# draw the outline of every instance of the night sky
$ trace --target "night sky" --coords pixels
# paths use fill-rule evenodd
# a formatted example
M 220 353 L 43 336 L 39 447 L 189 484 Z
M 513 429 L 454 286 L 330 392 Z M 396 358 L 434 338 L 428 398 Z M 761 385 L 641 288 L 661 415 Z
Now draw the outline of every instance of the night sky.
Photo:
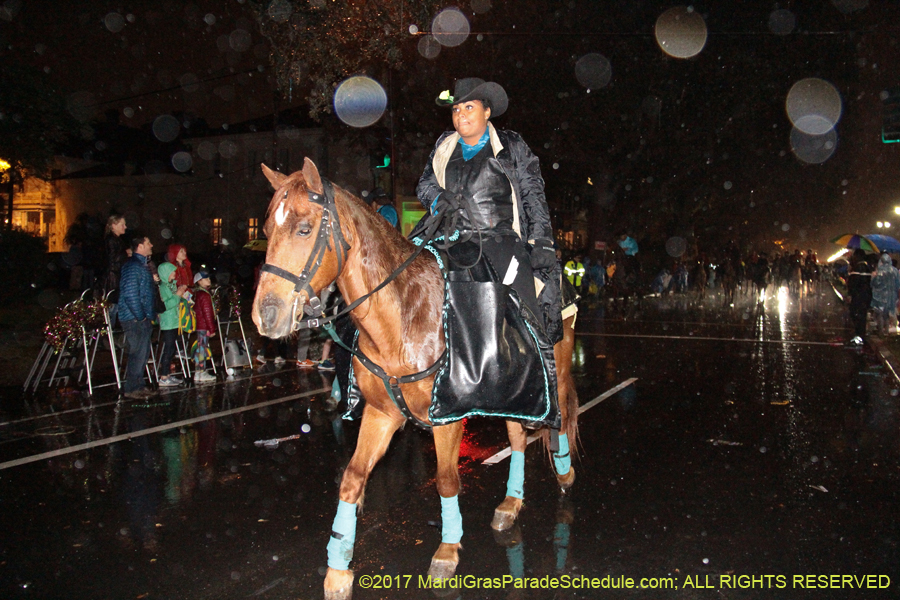
M 450 127 L 449 114 L 433 106 L 434 97 L 457 77 L 478 76 L 503 84 L 510 97 L 510 110 L 495 123 L 520 132 L 540 157 L 558 227 L 583 213 L 593 237 L 626 231 L 659 245 L 671 236 L 693 236 L 712 247 L 732 237 L 768 249 L 773 241 L 830 254 L 829 238 L 846 231 L 875 232 L 875 220 L 890 219 L 900 199 L 898 144 L 881 144 L 881 92 L 896 84 L 898 3 L 837 0 L 693 4 L 688 11 L 702 17 L 709 35 L 700 53 L 690 58 L 674 58 L 663 52 L 653 31 L 657 19 L 674 4 L 655 2 L 473 0 L 457 4 L 467 18 L 471 33 L 462 45 L 442 48 L 436 59 L 420 55 L 421 36 L 431 30 L 431 22 L 415 23 L 421 35 L 412 36 L 403 25 L 403 66 L 386 77 L 385 69 L 374 67 L 367 72 L 385 86 L 395 119 L 379 122 L 393 132 L 396 160 L 405 161 L 401 174 L 418 172 L 438 133 Z M 27 63 L 46 71 L 66 92 L 70 111 L 84 121 L 115 109 L 123 125 L 142 126 L 161 114 L 185 112 L 204 118 L 212 128 L 272 113 L 276 100 L 280 109 L 303 106 L 303 86 L 276 95 L 269 45 L 247 3 L 236 0 L 182 2 L 5 0 L 0 11 L 1 60 Z M 835 87 L 842 103 L 827 159 L 801 160 L 792 149 L 792 125 L 784 106 L 792 85 L 806 78 L 819 78 Z M 589 91 L 576 75 L 579 58 L 600 54 L 612 71 L 607 84 Z M 416 183 L 409 174 L 397 186 L 406 193 Z M 328 115 L 324 122 L 336 132 L 344 126 Z

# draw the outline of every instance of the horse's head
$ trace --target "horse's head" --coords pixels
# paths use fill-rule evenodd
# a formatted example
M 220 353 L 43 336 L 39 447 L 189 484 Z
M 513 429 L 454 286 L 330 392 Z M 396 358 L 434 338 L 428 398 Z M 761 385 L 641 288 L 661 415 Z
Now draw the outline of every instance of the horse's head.
M 270 204 L 264 230 L 268 239 L 266 259 L 261 271 L 252 311 L 252 318 L 262 336 L 278 338 L 288 335 L 295 329 L 297 322 L 309 316 L 319 316 L 318 294 L 336 279 L 347 251 L 340 225 L 331 184 L 322 180 L 315 165 L 307 158 L 302 170 L 287 176 L 262 165 L 263 172 L 276 191 Z

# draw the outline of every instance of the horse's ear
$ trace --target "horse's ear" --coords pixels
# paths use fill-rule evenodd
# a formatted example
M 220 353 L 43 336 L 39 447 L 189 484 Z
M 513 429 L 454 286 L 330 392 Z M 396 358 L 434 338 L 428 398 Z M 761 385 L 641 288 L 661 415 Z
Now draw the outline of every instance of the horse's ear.
M 283 182 L 287 177 L 285 174 L 275 171 L 271 169 L 264 164 L 261 163 L 261 167 L 264 174 L 271 184 L 276 190 L 280 188 Z
M 321 194 L 324 194 L 324 189 L 318 169 L 312 161 L 307 157 L 305 157 L 302 172 L 307 185 L 307 189 L 313 192 Z

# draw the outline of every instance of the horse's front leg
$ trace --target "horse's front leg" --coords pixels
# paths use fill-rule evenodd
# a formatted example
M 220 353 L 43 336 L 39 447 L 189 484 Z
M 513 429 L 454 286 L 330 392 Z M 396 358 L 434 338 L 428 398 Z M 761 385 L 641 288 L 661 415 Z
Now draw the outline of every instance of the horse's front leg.
M 324 584 L 325 600 L 349 600 L 352 596 L 354 576 L 348 565 L 352 559 L 356 530 L 357 507 L 363 495 L 366 482 L 374 466 L 384 454 L 393 435 L 403 422 L 402 419 L 388 416 L 366 405 L 363 415 L 356 449 L 351 460 L 343 474 L 340 490 L 338 510 L 332 527 L 332 534 L 327 547 L 328 553 L 328 569 Z
M 495 531 L 504 531 L 510 529 L 514 524 L 523 504 L 524 494 L 524 467 L 525 461 L 524 454 L 527 444 L 527 435 L 524 427 L 520 422 L 507 420 L 506 425 L 511 448 L 510 467 L 507 486 L 506 497 L 495 510 L 491 526 Z
M 437 457 L 437 489 L 441 500 L 442 534 L 441 544 L 432 559 L 428 575 L 433 579 L 448 579 L 453 577 L 459 561 L 458 552 L 463 531 L 462 526 L 462 519 L 458 503 L 458 496 L 460 489 L 460 482 L 458 472 L 458 463 L 459 451 L 463 430 L 463 421 L 458 421 L 453 423 L 434 427 L 433 432 Z

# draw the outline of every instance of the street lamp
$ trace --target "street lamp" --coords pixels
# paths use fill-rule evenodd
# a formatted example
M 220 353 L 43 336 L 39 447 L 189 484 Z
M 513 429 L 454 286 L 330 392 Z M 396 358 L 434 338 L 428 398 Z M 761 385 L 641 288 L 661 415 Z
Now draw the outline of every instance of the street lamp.
M 876 224 L 878 228 L 882 228 L 884 227 L 884 223 L 882 221 L 878 221 Z
M 896 206 L 894 209 L 894 211 L 896 214 L 900 215 L 900 206 Z

